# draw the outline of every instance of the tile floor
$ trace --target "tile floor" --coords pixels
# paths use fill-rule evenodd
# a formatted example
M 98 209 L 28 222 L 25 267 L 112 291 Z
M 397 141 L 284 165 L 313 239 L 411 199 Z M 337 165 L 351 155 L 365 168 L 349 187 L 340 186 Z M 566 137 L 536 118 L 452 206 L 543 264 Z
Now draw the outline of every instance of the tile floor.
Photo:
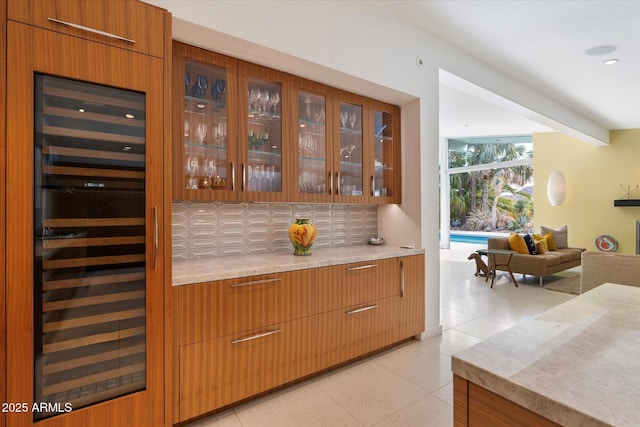
M 304 382 L 190 424 L 194 427 L 353 427 L 368 426 L 391 427 L 449 427 L 453 425 L 451 355 L 511 326 L 572 298 L 574 296 L 543 289 L 537 286 L 537 281 L 515 288 L 507 276 L 499 275 L 493 289 L 481 278 L 474 277 L 475 265 L 465 257 L 480 246 L 453 243 L 451 249 L 441 250 L 441 311 L 442 335 L 420 342 L 414 341 Z

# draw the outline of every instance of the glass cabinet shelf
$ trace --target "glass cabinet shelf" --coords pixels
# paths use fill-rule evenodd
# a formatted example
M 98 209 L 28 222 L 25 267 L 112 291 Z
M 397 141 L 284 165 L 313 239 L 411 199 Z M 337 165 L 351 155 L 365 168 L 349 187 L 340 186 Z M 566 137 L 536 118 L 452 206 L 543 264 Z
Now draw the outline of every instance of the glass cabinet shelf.
M 226 105 L 224 101 L 206 99 L 189 96 L 185 96 L 185 112 L 194 114 L 203 113 L 208 109 L 215 112 L 226 111 Z

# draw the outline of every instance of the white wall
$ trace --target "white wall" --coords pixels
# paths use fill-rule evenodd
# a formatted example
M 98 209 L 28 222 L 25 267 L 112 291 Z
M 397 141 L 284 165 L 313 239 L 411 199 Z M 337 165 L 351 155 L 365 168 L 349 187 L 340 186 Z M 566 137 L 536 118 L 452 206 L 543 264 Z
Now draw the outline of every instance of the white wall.
M 173 13 L 173 35 L 175 39 L 389 102 L 403 106 L 403 138 L 404 148 L 403 205 L 381 208 L 379 215 L 387 230 L 383 234 L 390 243 L 412 244 L 426 250 L 426 329 L 428 334 L 439 332 L 438 163 L 438 72 L 441 68 L 497 93 L 525 107 L 523 111 L 536 115 L 543 115 L 577 132 L 581 137 L 604 139 L 604 130 L 513 79 L 429 35 L 421 30 L 391 18 L 373 1 L 253 0 L 239 1 L 192 0 L 146 0 Z M 424 65 L 418 66 L 416 58 L 421 58 Z

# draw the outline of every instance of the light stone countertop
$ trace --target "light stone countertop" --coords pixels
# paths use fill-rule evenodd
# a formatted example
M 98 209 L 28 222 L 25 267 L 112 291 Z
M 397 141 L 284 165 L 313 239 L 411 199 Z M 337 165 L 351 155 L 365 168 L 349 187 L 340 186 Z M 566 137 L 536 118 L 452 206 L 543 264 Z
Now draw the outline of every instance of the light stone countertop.
M 174 286 L 234 278 L 298 270 L 335 265 L 412 255 L 424 254 L 424 249 L 412 249 L 383 245 L 378 246 L 368 245 L 312 249 L 312 256 L 295 256 L 291 253 L 271 253 L 196 259 L 192 260 L 173 260 L 172 265 L 172 282 Z
M 640 288 L 607 283 L 533 318 L 504 331 L 452 356 L 452 372 L 562 425 L 570 426 L 640 426 Z

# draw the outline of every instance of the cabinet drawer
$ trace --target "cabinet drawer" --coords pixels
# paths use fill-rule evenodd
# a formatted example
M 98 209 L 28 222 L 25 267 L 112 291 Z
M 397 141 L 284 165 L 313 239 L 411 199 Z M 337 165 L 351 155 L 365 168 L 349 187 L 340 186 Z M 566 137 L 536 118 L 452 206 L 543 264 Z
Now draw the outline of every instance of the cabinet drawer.
M 314 340 L 314 370 L 320 370 L 350 360 L 398 341 L 397 327 L 398 305 L 398 297 L 384 298 L 371 303 L 337 310 L 319 315 L 314 317 L 315 323 L 313 327 L 316 334 Z
M 136 0 L 8 0 L 8 19 L 67 34 L 159 57 L 164 57 L 165 19 L 165 10 Z
M 317 312 L 322 313 L 340 308 L 349 307 L 387 297 L 399 295 L 401 291 L 401 279 L 399 261 L 395 258 L 341 265 L 317 269 L 316 279 L 317 287 Z
M 310 317 L 257 330 L 185 346 L 180 349 L 180 380 L 180 420 L 183 421 L 294 380 L 311 373 L 310 344 Z
M 310 315 L 313 286 L 313 270 L 301 270 L 279 274 L 263 275 L 198 284 L 181 286 L 177 303 L 178 339 L 179 345 L 189 344 L 258 328 Z

